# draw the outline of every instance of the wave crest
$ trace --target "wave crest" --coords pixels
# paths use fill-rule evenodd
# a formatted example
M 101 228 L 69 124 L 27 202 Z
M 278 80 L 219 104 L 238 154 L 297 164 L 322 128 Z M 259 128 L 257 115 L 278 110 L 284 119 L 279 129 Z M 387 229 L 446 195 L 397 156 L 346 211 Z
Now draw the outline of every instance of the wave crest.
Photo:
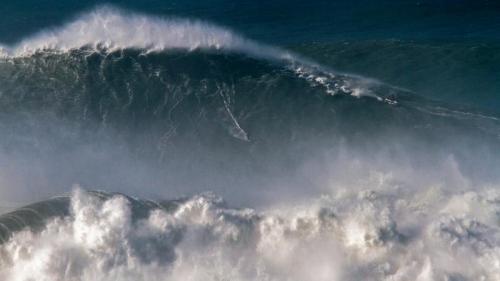
M 12 47 L 3 47 L 3 51 L 15 56 L 28 55 L 41 50 L 67 51 L 84 47 L 103 48 L 113 51 L 119 49 L 141 49 L 147 51 L 158 51 L 170 49 L 210 49 L 236 51 L 247 53 L 254 56 L 278 59 L 284 59 L 293 57 L 288 52 L 264 45 L 245 38 L 225 28 L 202 21 L 177 18 L 162 18 L 131 13 L 109 6 L 105 6 L 83 15 L 66 25 L 62 27 L 44 31 L 24 40 Z

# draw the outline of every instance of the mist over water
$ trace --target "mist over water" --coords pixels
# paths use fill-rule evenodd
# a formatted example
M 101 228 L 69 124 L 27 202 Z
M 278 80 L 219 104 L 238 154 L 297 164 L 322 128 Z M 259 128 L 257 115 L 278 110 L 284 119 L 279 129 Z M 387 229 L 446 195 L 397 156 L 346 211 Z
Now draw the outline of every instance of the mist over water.
M 435 89 L 379 71 L 391 84 L 354 73 L 357 67 L 368 73 L 378 68 L 360 67 L 356 54 L 367 46 L 301 44 L 293 52 L 249 39 L 228 28 L 198 20 L 156 17 L 106 6 L 86 12 L 66 24 L 43 31 L 1 48 L 0 71 L 0 188 L 0 224 L 0 280 L 420 280 L 500 280 L 500 153 L 500 117 L 489 107 L 468 97 L 455 100 L 445 83 Z M 452 58 L 459 73 L 464 60 Z M 440 74 L 409 74 L 420 78 Z M 353 60 L 350 69 L 341 59 Z M 490 99 L 498 102 L 498 97 L 484 93 Z M 495 85 L 489 83 L 489 92 L 494 92 Z M 306 58 L 309 54 L 322 62 Z

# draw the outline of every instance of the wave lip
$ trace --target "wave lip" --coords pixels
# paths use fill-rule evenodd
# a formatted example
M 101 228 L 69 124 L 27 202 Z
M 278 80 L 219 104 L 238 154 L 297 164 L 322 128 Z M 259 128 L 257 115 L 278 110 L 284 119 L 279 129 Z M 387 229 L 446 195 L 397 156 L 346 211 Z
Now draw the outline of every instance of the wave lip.
M 227 29 L 203 21 L 174 18 L 168 19 L 131 13 L 109 6 L 104 6 L 81 16 L 65 26 L 41 32 L 20 42 L 16 46 L 2 48 L 2 53 L 14 56 L 24 56 L 43 50 L 67 51 L 84 47 L 104 48 L 110 50 L 133 48 L 149 51 L 158 51 L 170 49 L 207 49 L 241 51 L 258 57 L 275 58 L 288 58 L 292 56 L 287 52 L 249 40 Z

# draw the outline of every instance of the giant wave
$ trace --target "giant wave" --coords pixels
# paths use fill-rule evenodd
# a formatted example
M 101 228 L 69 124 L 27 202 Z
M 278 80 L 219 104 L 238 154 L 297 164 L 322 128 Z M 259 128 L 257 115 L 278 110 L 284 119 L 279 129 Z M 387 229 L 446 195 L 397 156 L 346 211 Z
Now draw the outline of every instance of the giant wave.
M 500 141 L 499 119 L 473 108 L 459 108 L 419 97 L 416 93 L 355 75 L 344 74 L 287 51 L 250 40 L 222 27 L 199 21 L 157 18 L 105 7 L 83 15 L 63 27 L 42 32 L 11 46 L 3 46 L 0 70 L 0 197 L 17 201 L 21 198 L 34 200 L 65 192 L 73 183 L 122 193 L 88 192 L 78 188 L 68 195 L 33 204 L 0 216 L 0 278 L 8 280 L 230 280 L 495 280 L 499 278 L 498 174 Z M 148 198 L 184 198 L 179 200 L 153 201 L 131 198 L 130 194 Z M 225 201 L 205 191 L 210 190 L 224 197 Z M 234 205 L 254 208 L 238 209 Z

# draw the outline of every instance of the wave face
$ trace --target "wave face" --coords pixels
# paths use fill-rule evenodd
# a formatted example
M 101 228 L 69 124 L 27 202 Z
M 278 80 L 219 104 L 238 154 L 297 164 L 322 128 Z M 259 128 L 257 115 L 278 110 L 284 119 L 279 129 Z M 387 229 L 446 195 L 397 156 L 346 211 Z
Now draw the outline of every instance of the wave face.
M 400 195 L 394 200 L 394 193 L 379 192 L 345 193 L 313 201 L 306 205 L 280 208 L 261 213 L 248 209 L 235 209 L 228 207 L 218 197 L 201 195 L 182 200 L 156 203 L 103 193 L 89 193 L 78 189 L 65 199 L 67 208 L 47 223 L 43 231 L 31 232 L 27 230 L 15 233 L 9 241 L 0 246 L 1 276 L 3 280 L 28 280 L 34 275 L 39 280 L 222 280 L 377 280 L 495 280 L 500 278 L 498 267 L 500 261 L 498 215 L 500 194 L 495 190 L 465 193 L 448 197 L 436 189 L 424 190 L 410 194 Z M 2 227 L 23 215 L 23 209 L 0 217 Z M 28 209 L 36 215 L 42 210 L 42 206 L 60 208 L 60 203 L 53 200 Z
M 450 158 L 458 162 L 462 173 L 474 178 L 489 181 L 497 175 L 494 168 L 498 161 L 493 152 L 498 148 L 499 125 L 498 119 L 473 110 L 448 108 L 441 104 L 424 100 L 406 91 L 357 77 L 326 72 L 308 65 L 281 63 L 255 58 L 245 54 L 203 50 L 190 51 L 176 50 L 145 54 L 140 50 L 128 49 L 112 51 L 81 48 L 64 53 L 44 51 L 28 56 L 10 58 L 0 62 L 0 80 L 2 85 L 0 130 L 4 136 L 1 140 L 4 166 L 9 168 L 6 178 L 25 165 L 36 165 L 32 176 L 20 176 L 22 186 L 34 185 L 25 179 L 36 178 L 35 182 L 45 184 L 49 190 L 61 185 L 61 191 L 76 182 L 89 186 L 113 185 L 117 188 L 145 184 L 156 186 L 170 184 L 181 190 L 216 189 L 220 186 L 248 185 L 244 192 L 255 194 L 255 185 L 270 190 L 273 180 L 298 176 L 309 165 L 324 167 L 334 164 L 333 170 L 341 171 L 350 165 L 340 162 L 355 159 L 386 169 L 394 163 L 422 167 L 421 163 L 430 159 L 435 163 L 448 163 Z M 130 169 L 137 171 L 131 174 L 122 172 Z M 193 180 L 192 174 L 204 175 Z M 69 167 L 64 164 L 68 161 L 74 164 Z M 151 183 L 150 178 L 162 179 Z M 385 159 L 391 153 L 391 162 Z
M 16 44 L 3 46 L 0 63 L 0 199 L 15 202 L 40 202 L 0 215 L 0 279 L 17 281 L 40 280 L 287 280 L 498 280 L 500 269 L 499 182 L 500 120 L 498 114 L 467 105 L 459 106 L 426 98 L 398 79 L 388 79 L 406 89 L 356 75 L 342 73 L 297 54 L 245 38 L 225 28 L 200 21 L 158 18 L 105 7 L 80 16 L 64 26 L 36 34 Z M 358 51 L 372 46 L 338 47 L 311 44 L 293 49 L 335 65 L 343 53 L 348 61 L 355 61 Z M 116 192 L 73 190 L 69 195 L 42 200 L 55 194 L 65 194 L 73 184 Z M 368 73 L 383 64 L 357 66 Z M 182 198 L 175 200 L 147 200 L 135 198 L 132 194 L 145 198 Z

